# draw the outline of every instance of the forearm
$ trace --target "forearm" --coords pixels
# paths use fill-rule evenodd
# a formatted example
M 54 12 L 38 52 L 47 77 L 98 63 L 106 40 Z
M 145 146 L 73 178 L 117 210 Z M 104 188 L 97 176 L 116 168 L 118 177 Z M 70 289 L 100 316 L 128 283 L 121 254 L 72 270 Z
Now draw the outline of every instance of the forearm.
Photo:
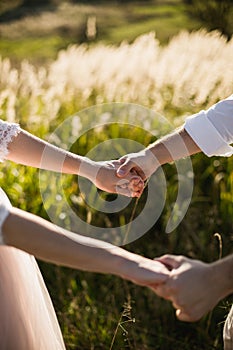
M 48 170 L 70 174 L 79 174 L 83 176 L 89 177 L 89 173 L 91 173 L 91 169 L 92 163 L 89 159 L 74 154 L 52 145 L 41 139 L 21 129 L 20 133 L 15 137 L 9 145 L 9 152 L 6 158 L 17 163 L 25 165 L 43 169 Z
M 146 150 L 149 150 L 153 154 L 160 165 L 167 163 L 201 152 L 201 150 L 185 130 L 184 128 L 180 128 L 171 134 L 164 137 L 160 139 L 154 143 L 148 146 Z
M 132 269 L 135 264 L 134 254 L 128 252 L 118 247 L 115 247 L 110 244 L 87 237 L 76 234 L 65 230 L 41 218 L 34 215 L 15 208 L 13 208 L 11 212 L 4 222 L 2 230 L 5 244 L 12 246 L 25 251 L 33 255 L 42 260 L 65 266 L 88 271 L 107 273 L 111 273 L 116 275 L 123 276 L 126 271 L 123 272 L 123 267 L 132 260 Z
M 217 285 L 221 286 L 221 294 L 222 292 L 221 298 L 223 298 L 233 293 L 233 254 L 230 255 L 211 264 L 212 271 L 213 277 L 213 284 L 217 283 Z
M 232 95 L 214 105 L 205 111 L 201 111 L 186 119 L 184 127 L 168 136 L 160 140 L 153 145 L 149 147 L 158 154 L 158 159 L 160 159 L 161 164 L 197 153 L 201 151 L 208 156 L 229 156 L 233 154 L 233 149 L 230 145 L 233 141 L 233 95 Z
M 119 180 L 116 174 L 116 170 L 119 165 L 117 161 L 113 162 L 96 162 L 88 158 L 77 155 L 55 146 L 29 133 L 24 130 L 20 129 L 19 133 L 12 140 L 7 146 L 8 153 L 3 157 L 15 162 L 21 164 L 47 170 L 62 173 L 79 175 L 88 179 L 98 187 L 98 188 L 108 192 L 121 194 L 129 196 L 132 192 L 132 196 L 138 196 L 142 190 L 143 186 L 141 179 L 133 174 L 129 175 L 125 181 L 125 186 L 123 186 L 122 181 L 119 185 Z

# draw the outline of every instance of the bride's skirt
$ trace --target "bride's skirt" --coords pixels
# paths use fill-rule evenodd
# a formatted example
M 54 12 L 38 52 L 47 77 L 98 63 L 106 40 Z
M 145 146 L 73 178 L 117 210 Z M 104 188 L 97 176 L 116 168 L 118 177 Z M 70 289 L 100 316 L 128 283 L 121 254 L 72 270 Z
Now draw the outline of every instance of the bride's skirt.
M 60 329 L 52 303 L 36 261 L 34 257 L 16 248 L 0 245 L 0 350 L 64 350 L 65 348 Z M 0 188 L 0 204 L 3 204 L 0 219 L 4 217 L 4 205 L 9 206 L 10 204 L 4 192 Z
M 11 247 L 0 246 L 0 350 L 60 350 L 65 348 L 55 312 L 37 264 L 33 256 Z

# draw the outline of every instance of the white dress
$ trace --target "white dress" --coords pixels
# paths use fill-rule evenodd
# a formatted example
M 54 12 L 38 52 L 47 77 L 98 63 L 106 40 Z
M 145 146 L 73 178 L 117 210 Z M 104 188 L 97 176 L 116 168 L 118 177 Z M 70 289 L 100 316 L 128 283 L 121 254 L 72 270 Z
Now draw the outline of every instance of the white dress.
M 2 234 L 2 226 L 11 209 L 11 205 L 4 191 L 0 187 L 0 350 L 64 350 L 65 348 L 60 329 L 52 303 L 35 259 L 34 257 L 18 249 L 4 245 Z M 6 157 L 8 144 L 11 142 L 12 138 L 16 136 L 20 130 L 18 124 L 12 124 L 0 121 L 0 159 L 2 160 Z

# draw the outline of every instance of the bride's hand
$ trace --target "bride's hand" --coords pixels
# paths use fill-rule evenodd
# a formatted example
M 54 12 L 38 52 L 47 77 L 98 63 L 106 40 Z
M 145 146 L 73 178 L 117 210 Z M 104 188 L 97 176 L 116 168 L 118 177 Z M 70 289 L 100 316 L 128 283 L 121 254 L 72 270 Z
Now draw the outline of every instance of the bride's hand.
M 104 191 L 112 193 L 116 193 L 130 197 L 140 197 L 143 191 L 144 187 L 144 183 L 140 176 L 133 171 L 128 173 L 125 177 L 120 179 L 116 174 L 117 170 L 122 163 L 118 160 L 111 160 L 113 161 L 92 162 L 92 170 L 88 177 L 95 185 L 95 186 Z

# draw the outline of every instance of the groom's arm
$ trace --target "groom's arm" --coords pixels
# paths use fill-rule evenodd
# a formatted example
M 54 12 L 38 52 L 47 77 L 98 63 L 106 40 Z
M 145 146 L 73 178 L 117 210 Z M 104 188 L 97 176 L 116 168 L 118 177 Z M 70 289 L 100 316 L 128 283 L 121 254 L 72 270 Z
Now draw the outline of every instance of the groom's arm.
M 208 156 L 231 156 L 233 153 L 233 147 L 229 144 L 233 143 L 233 94 L 230 97 L 217 103 L 206 111 L 202 111 L 186 119 L 186 121 L 183 127 L 149 145 L 146 149 L 138 153 L 130 154 L 121 158 L 122 164 L 117 172 L 119 177 L 123 177 L 133 169 L 138 172 L 143 171 L 148 178 L 159 166 L 187 156 L 202 152 Z

